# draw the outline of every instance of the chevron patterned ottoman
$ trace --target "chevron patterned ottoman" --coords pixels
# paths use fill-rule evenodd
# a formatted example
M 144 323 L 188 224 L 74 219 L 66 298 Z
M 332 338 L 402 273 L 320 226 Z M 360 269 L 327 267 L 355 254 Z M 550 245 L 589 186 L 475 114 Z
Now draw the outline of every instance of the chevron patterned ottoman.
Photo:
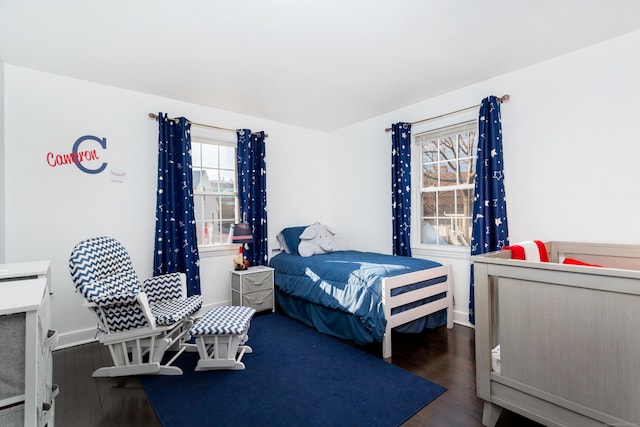
M 248 339 L 248 332 L 251 318 L 255 312 L 254 308 L 241 306 L 220 306 L 207 311 L 190 329 L 189 334 L 195 338 L 200 358 L 196 367 L 196 371 L 216 369 L 223 369 L 240 370 L 245 369 L 245 365 L 241 361 L 244 354 L 253 352 L 250 346 L 244 345 Z

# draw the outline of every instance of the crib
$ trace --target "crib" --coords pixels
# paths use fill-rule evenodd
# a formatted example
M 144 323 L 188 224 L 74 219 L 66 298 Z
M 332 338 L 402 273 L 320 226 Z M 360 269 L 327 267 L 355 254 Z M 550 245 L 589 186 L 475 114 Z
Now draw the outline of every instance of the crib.
M 510 251 L 495 252 L 472 257 L 475 275 L 475 330 L 477 395 L 485 401 L 482 421 L 484 426 L 495 426 L 503 408 L 548 426 L 640 426 L 640 245 L 622 245 L 550 241 L 545 243 L 550 262 L 546 263 L 512 260 Z M 601 266 L 597 267 L 562 263 L 567 258 Z

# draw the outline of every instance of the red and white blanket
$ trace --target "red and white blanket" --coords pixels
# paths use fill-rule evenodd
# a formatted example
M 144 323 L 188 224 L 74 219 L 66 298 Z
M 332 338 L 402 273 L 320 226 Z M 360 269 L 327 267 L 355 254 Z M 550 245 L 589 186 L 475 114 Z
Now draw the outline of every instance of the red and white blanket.
M 532 261 L 543 262 L 549 262 L 549 260 L 545 245 L 542 241 L 536 240 L 531 241 L 526 241 L 513 245 L 503 247 L 503 250 L 511 250 L 512 255 L 512 259 Z

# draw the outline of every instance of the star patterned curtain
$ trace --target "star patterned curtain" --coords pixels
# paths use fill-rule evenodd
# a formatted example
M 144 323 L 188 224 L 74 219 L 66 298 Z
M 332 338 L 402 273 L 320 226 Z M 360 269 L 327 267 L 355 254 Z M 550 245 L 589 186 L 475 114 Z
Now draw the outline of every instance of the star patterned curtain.
M 393 254 L 403 256 L 411 256 L 410 235 L 411 209 L 411 124 L 400 122 L 392 125 L 392 204 Z
M 186 277 L 188 296 L 200 294 L 199 257 L 197 242 L 192 185 L 192 170 L 190 124 L 185 118 L 171 119 L 159 112 L 158 165 L 158 178 L 154 261 L 154 275 L 178 272 L 185 273 Z
M 254 133 L 247 129 L 237 131 L 237 167 L 240 217 L 242 222 L 247 222 L 252 232 L 253 242 L 245 245 L 243 253 L 252 265 L 267 265 L 268 259 L 267 210 L 265 149 L 265 135 L 263 131 Z
M 498 98 L 491 96 L 482 100 L 480 107 L 478 123 L 478 140 L 475 187 L 471 248 L 471 255 L 477 255 L 500 250 L 509 244 L 506 199 L 504 185 L 504 171 L 500 106 L 500 102 Z M 471 264 L 470 287 L 469 316 L 470 323 L 475 324 L 474 305 L 474 270 Z

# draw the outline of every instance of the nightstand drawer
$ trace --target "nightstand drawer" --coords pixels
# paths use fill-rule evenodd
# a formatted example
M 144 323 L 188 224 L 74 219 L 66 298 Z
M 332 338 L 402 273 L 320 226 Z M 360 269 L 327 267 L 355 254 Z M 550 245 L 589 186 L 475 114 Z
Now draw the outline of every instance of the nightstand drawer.
M 273 271 L 257 271 L 250 274 L 238 275 L 232 275 L 232 289 L 238 291 L 242 289 L 242 293 L 246 294 L 248 293 L 266 290 L 270 290 L 272 288 L 273 276 Z
M 231 299 L 232 305 L 253 307 L 256 311 L 270 310 L 275 311 L 274 290 L 274 269 L 267 266 L 249 267 L 247 270 L 231 271 Z
M 237 292 L 232 292 L 232 305 L 239 305 L 251 307 L 258 311 L 268 310 L 273 309 L 273 289 L 268 289 L 266 290 L 260 291 L 242 295 L 242 304 L 238 304 L 239 302 L 240 296 Z

